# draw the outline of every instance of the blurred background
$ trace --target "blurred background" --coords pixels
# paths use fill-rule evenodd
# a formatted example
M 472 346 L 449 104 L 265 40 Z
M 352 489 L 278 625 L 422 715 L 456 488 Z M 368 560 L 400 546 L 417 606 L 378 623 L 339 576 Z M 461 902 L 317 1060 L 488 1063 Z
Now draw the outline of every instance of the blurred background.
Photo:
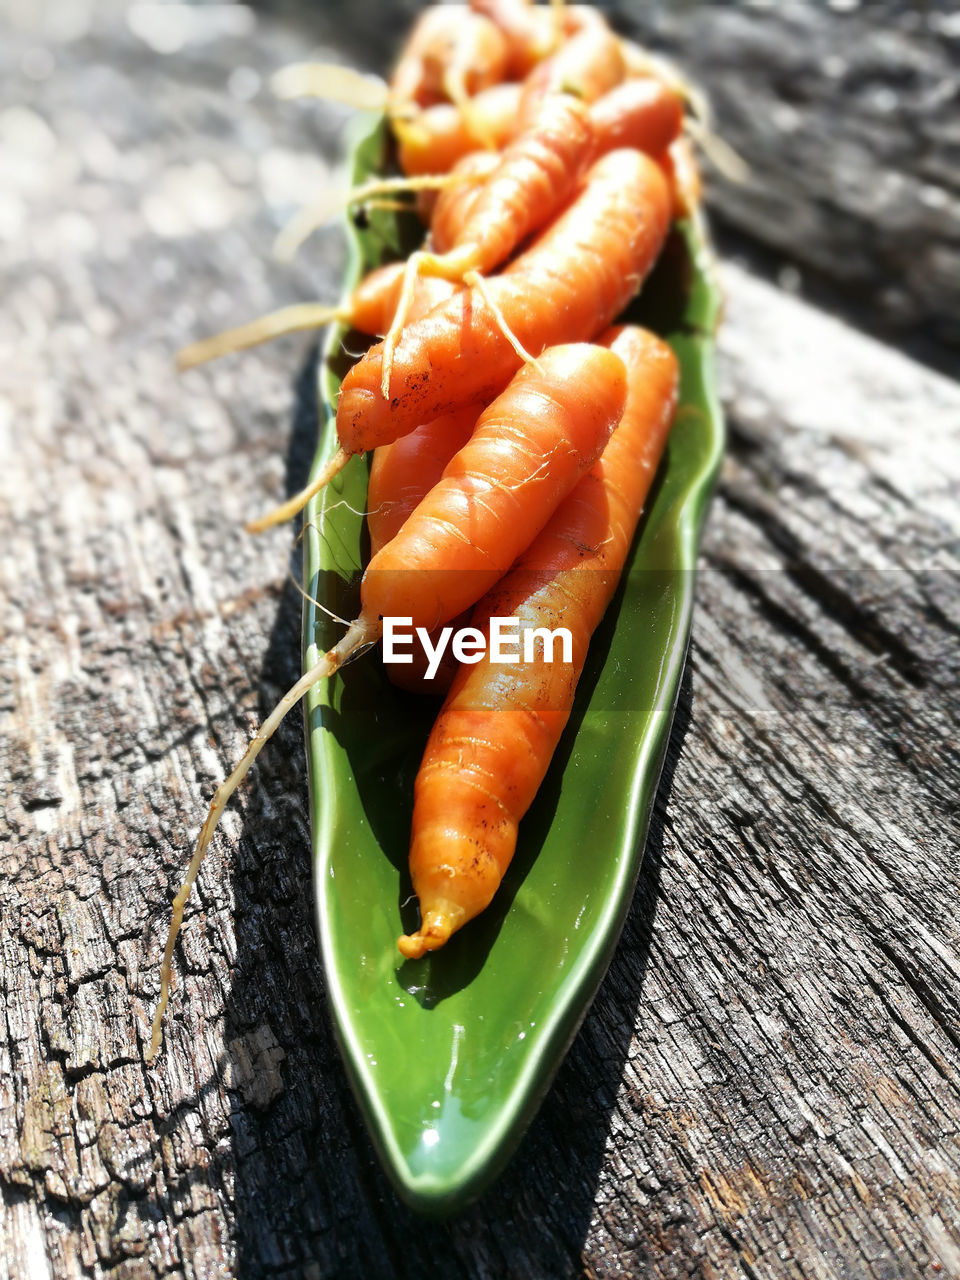
M 722 247 L 748 256 L 759 271 L 791 265 L 781 282 L 850 313 L 864 327 L 901 341 L 943 364 L 960 338 L 960 16 L 951 0 L 728 0 L 722 4 L 690 0 L 637 0 L 599 5 L 616 28 L 677 59 L 710 95 L 721 135 L 748 161 L 752 177 L 740 186 L 714 175 L 708 200 Z M 416 9 L 415 3 L 310 5 L 292 0 L 265 0 L 263 10 L 283 12 L 322 42 L 345 45 L 358 63 L 382 69 L 395 51 L 396 35 Z
M 719 131 L 751 166 L 750 180 L 740 186 L 713 175 L 708 202 L 722 249 L 749 259 L 752 267 L 944 367 L 960 341 L 960 18 L 949 0 L 801 0 L 704 3 L 692 0 L 602 4 L 615 27 L 679 59 L 713 100 Z M 221 173 L 217 190 L 195 186 L 176 234 L 239 214 L 259 195 L 277 218 L 289 211 L 295 190 L 310 190 L 326 180 L 323 165 L 336 155 L 335 131 L 344 114 L 319 104 L 273 105 L 264 89 L 269 73 L 288 58 L 314 54 L 384 73 L 417 6 L 414 1 L 266 0 L 256 4 L 179 4 L 108 0 L 6 0 L 0 9 L 12 33 L 5 43 L 6 100 L 12 104 L 43 101 L 49 112 L 69 111 L 61 149 L 82 141 L 79 197 L 90 202 L 107 177 L 92 150 L 109 147 L 140 172 L 137 178 L 116 169 L 108 176 L 152 201 L 166 180 L 149 172 L 151 138 L 136 134 L 148 111 L 137 91 L 151 94 L 149 108 L 176 133 L 183 161 L 203 155 L 230 118 L 230 104 L 258 99 L 259 126 L 269 133 L 247 149 L 257 174 Z M 0 142 L 12 180 L 5 191 L 0 230 L 7 243 L 37 222 L 39 189 L 22 170 L 33 163 L 46 167 L 42 123 L 7 113 Z M 88 115 L 99 127 L 83 141 L 78 134 Z M 82 201 L 72 225 L 76 237 L 85 212 Z M 282 155 L 299 157 L 288 173 Z

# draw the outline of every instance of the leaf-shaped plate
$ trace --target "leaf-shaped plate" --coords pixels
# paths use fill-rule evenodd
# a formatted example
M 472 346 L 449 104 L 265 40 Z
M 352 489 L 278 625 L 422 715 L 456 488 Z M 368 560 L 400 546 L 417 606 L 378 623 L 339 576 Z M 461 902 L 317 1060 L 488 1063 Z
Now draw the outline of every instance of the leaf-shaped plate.
M 593 641 L 570 722 L 536 803 L 522 823 L 517 854 L 493 905 L 433 956 L 405 963 L 395 948 L 397 935 L 417 925 L 406 863 L 414 778 L 437 703 L 395 691 L 374 655 L 354 663 L 309 696 L 306 715 L 318 925 L 334 1021 L 351 1081 L 384 1165 L 404 1198 L 417 1209 L 450 1212 L 478 1194 L 504 1163 L 531 1118 L 599 986 L 622 927 L 637 875 L 687 648 L 698 532 L 722 452 L 722 424 L 712 385 L 712 339 L 719 308 L 701 232 L 681 223 L 629 316 L 667 337 L 681 361 L 680 409 L 624 582 Z M 355 617 L 364 547 L 365 462 L 357 457 L 306 515 L 305 584 L 308 593 L 342 618 Z M 334 414 L 340 380 L 362 339 L 334 331 L 320 367 L 321 434 L 316 469 L 335 451 Z M 412 247 L 404 220 L 381 212 L 354 233 L 350 277 Z M 309 667 L 342 631 L 308 601 L 304 616 L 304 664 Z M 388 141 L 380 124 L 355 147 L 353 176 L 357 183 L 382 167 Z

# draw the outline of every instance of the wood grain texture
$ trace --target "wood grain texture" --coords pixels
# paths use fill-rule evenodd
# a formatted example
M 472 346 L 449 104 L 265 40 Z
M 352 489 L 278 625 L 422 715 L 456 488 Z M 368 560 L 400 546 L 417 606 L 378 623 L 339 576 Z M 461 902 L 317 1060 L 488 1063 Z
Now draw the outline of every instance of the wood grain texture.
M 804 272 L 834 298 L 859 306 L 859 322 L 902 341 L 925 335 L 956 349 L 960 342 L 960 99 L 960 23 L 953 0 L 869 0 L 842 0 L 828 5 L 802 0 L 724 4 L 660 0 L 640 5 L 614 0 L 609 9 L 619 27 L 663 52 L 677 56 L 711 96 L 719 130 L 752 169 L 746 183 L 730 182 L 714 171 L 712 206 L 716 220 Z
M 292 717 L 229 812 L 186 918 L 164 1054 L 149 1071 L 141 1062 L 170 901 L 208 797 L 260 718 L 298 674 L 299 597 L 285 576 L 291 532 L 249 539 L 241 522 L 302 481 L 314 440 L 310 342 L 295 339 L 175 379 L 170 355 L 182 342 L 289 300 L 335 296 L 341 263 L 336 233 L 321 235 L 293 268 L 272 265 L 266 251 L 298 188 L 321 185 L 337 152 L 343 112 L 274 104 L 256 83 L 303 52 L 303 34 L 286 18 L 214 17 L 175 54 L 157 54 L 118 1 L 103 0 L 80 31 L 77 4 L 42 15 L 19 9 L 0 43 L 0 262 L 5 306 L 0 314 L 0 563 L 2 567 L 0 905 L 3 999 L 0 1057 L 0 1274 L 5 1277 L 332 1276 L 896 1278 L 960 1276 L 960 926 L 957 921 L 958 513 L 960 387 L 728 262 L 721 370 L 732 441 L 703 547 L 693 645 L 638 893 L 608 978 L 536 1121 L 503 1178 L 479 1204 L 448 1224 L 422 1224 L 398 1203 L 378 1167 L 346 1083 L 329 1027 L 312 917 L 302 726 Z M 313 37 L 345 50 L 363 44 L 362 7 L 354 27 Z

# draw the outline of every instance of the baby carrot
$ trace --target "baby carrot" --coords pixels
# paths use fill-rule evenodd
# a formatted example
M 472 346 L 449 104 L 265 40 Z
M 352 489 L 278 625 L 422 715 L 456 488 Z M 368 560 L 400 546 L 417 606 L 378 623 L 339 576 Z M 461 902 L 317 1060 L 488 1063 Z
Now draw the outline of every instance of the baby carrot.
M 441 103 L 424 109 L 411 120 L 397 119 L 392 126 L 398 142 L 398 159 L 402 171 L 409 175 L 436 174 L 447 172 L 457 160 L 483 146 L 499 148 L 505 144 L 515 129 L 521 86 L 512 82 L 493 85 L 470 98 L 469 118 L 465 118 L 461 110 L 449 103 Z
M 506 75 L 512 79 L 523 79 L 536 64 L 552 52 L 556 44 L 556 30 L 547 9 L 535 8 L 523 0 L 471 0 L 471 8 L 494 21 L 505 35 L 507 43 L 507 56 Z
M 460 180 L 439 191 L 421 194 L 417 202 L 418 213 L 430 226 L 430 241 L 435 252 L 442 253 L 454 245 L 482 191 L 483 183 L 499 165 L 499 154 L 487 151 L 477 151 L 462 157 L 453 167 L 452 174 Z
M 161 971 L 161 994 L 152 1029 L 149 1059 L 159 1047 L 161 1021 L 169 996 L 173 949 L 189 893 L 224 808 L 284 716 L 316 683 L 334 673 L 350 657 L 379 638 L 384 616 L 408 617 L 427 630 L 454 617 L 480 597 L 545 525 L 553 510 L 600 454 L 622 412 L 626 394 L 626 374 L 622 360 L 608 350 L 582 344 L 555 348 L 543 355 L 541 367 L 526 366 L 482 416 L 472 437 L 447 467 L 443 479 L 417 507 L 397 536 L 370 561 L 361 583 L 361 611 L 342 639 L 296 682 L 261 726 L 236 768 L 216 790 L 181 888 L 176 896 Z M 520 426 L 532 413 L 536 423 L 526 436 Z
M 486 291 L 522 344 L 535 353 L 558 341 L 587 341 L 610 324 L 636 292 L 660 251 L 670 221 L 670 196 L 663 173 L 650 158 L 634 151 L 611 151 L 590 169 L 573 203 L 502 274 L 487 281 Z M 463 291 L 403 331 L 394 355 L 394 398 L 386 401 L 380 392 L 382 344 L 375 345 L 344 377 L 336 418 L 341 451 L 318 483 L 318 488 L 345 463 L 347 456 L 387 443 L 417 426 L 470 400 L 491 398 L 503 387 L 522 361 L 487 307 L 472 289 Z
M 346 323 L 369 335 L 385 332 L 390 326 L 403 284 L 405 263 L 397 262 L 373 270 L 357 286 L 346 303 L 339 306 L 307 303 L 289 306 L 185 347 L 177 355 L 177 368 L 186 370 L 226 354 L 236 352 L 291 333 L 319 328 L 331 323 Z
M 481 404 L 471 404 L 424 425 L 398 440 L 374 451 L 367 491 L 367 518 L 371 555 L 375 554 L 397 534 L 408 517 L 442 476 L 444 470 L 454 456 L 468 441 L 483 410 Z
M 421 426 L 409 434 L 374 451 L 367 491 L 367 525 L 370 541 L 370 552 L 373 556 L 398 533 L 406 520 L 441 477 L 452 457 L 468 442 L 484 406 L 475 404 Z M 435 674 L 428 680 L 429 659 L 418 635 L 413 633 L 408 663 L 387 663 L 385 669 L 391 684 L 412 693 L 441 694 L 447 690 L 455 672 L 456 663 L 449 649 L 444 655 Z M 460 619 L 453 619 L 450 624 L 456 629 Z
M 536 795 L 568 718 L 590 638 L 614 592 L 673 417 L 677 392 L 677 364 L 672 352 L 660 340 L 638 329 L 611 330 L 602 340 L 626 362 L 629 391 L 623 417 L 598 463 L 558 508 L 537 539 L 475 609 L 471 625 L 488 629 L 491 617 L 518 618 L 520 631 L 565 626 L 572 635 L 572 662 L 549 661 L 495 666 L 486 654 L 476 665 L 461 667 L 431 733 L 415 785 L 410 860 L 412 882 L 420 902 L 421 928 L 398 939 L 401 954 L 414 959 L 443 945 L 450 935 L 489 904 L 514 853 L 519 822 Z
M 653 78 L 626 81 L 598 99 L 589 109 L 589 121 L 594 137 L 586 159 L 590 164 L 611 150 L 628 147 L 658 158 L 663 166 L 663 152 L 679 134 L 683 124 L 683 102 L 673 90 Z M 467 235 L 468 219 L 481 194 L 481 179 L 489 178 L 499 162 L 492 153 L 475 151 L 463 157 L 453 167 L 453 174 L 464 179 L 439 190 L 419 193 L 417 209 L 430 226 L 430 240 L 434 251 L 443 255 Z
M 557 7 L 534 6 L 526 0 L 471 0 L 471 8 L 493 20 L 503 32 L 507 40 L 507 77 L 520 79 L 526 77 L 533 67 L 556 49 L 559 34 L 561 40 L 576 34 L 587 27 L 605 27 L 605 20 L 597 10 L 589 6 L 577 5 L 562 5 L 557 13 Z
M 416 252 L 407 261 L 403 287 L 392 323 L 384 344 L 381 389 L 388 399 L 393 354 L 402 326 L 406 323 L 416 282 L 423 273 L 459 282 L 470 272 L 486 273 L 501 263 L 524 238 L 544 225 L 557 211 L 572 192 L 594 141 L 587 110 L 579 101 L 565 94 L 554 94 L 544 99 L 528 128 L 506 147 L 498 164 L 471 205 L 450 249 L 444 254 Z
M 503 80 L 506 64 L 506 41 L 496 25 L 480 14 L 465 12 L 461 7 L 437 5 L 425 10 L 417 21 L 396 64 L 389 83 L 388 112 L 401 111 L 412 103 L 425 107 L 437 102 L 464 97 Z
M 435 197 L 429 237 L 435 251 L 444 255 L 453 248 L 476 243 L 484 259 L 473 264 L 486 271 L 493 261 L 505 258 L 511 247 L 544 222 L 571 188 L 578 166 L 623 147 L 657 157 L 680 135 L 684 117 L 684 102 L 671 88 L 650 77 L 623 82 L 591 104 L 586 116 L 568 99 L 555 102 L 540 117 L 529 137 L 517 138 L 498 162 L 487 152 L 473 152 L 458 162 L 453 172 L 465 179 L 430 195 Z M 522 189 L 515 173 L 522 165 L 525 170 Z M 488 187 L 478 186 L 473 177 L 488 179 Z M 559 164 L 570 179 L 555 177 Z M 504 194 L 496 190 L 500 183 L 512 185 Z M 591 144 L 580 141 L 593 133 Z M 435 274 L 428 263 L 424 274 Z M 516 154 L 517 165 L 507 163 Z
M 506 146 L 495 169 L 488 175 L 451 245 L 460 252 L 435 255 L 415 255 L 424 273 L 457 279 L 473 267 L 486 272 L 503 261 L 522 239 L 545 224 L 572 192 L 594 141 L 588 109 L 569 95 L 555 95 L 545 102 L 530 127 Z M 456 184 L 449 189 L 452 195 L 464 184 Z
M 626 377 L 621 360 L 611 352 L 585 344 L 551 347 L 536 366 L 525 366 L 480 418 L 470 439 L 445 468 L 440 482 L 429 491 L 394 538 L 370 560 L 362 581 L 363 618 L 414 615 L 428 630 L 450 619 L 479 598 L 507 569 L 536 535 L 564 495 L 598 456 L 621 415 L 626 392 Z
M 584 103 L 591 103 L 622 82 L 626 74 L 626 65 L 619 40 L 605 25 L 586 27 L 561 46 L 557 53 L 537 66 L 526 79 L 518 110 L 517 129 L 522 130 L 534 120 L 544 97 L 563 92 L 575 94 Z
M 595 158 L 618 147 L 632 148 L 657 157 L 681 134 L 684 114 L 683 100 L 673 89 L 653 77 L 630 79 L 612 89 L 591 105 L 589 115 L 594 134 Z

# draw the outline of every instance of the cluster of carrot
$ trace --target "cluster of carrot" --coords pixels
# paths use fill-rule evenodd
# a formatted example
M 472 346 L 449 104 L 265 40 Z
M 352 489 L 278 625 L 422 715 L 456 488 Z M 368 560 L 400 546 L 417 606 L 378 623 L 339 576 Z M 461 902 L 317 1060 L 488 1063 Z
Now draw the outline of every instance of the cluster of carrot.
M 362 188 L 363 199 L 378 199 L 410 186 L 430 227 L 424 251 L 371 273 L 336 311 L 295 308 L 187 351 L 185 364 L 332 316 L 383 338 L 344 377 L 337 412 L 338 454 L 308 490 L 252 526 L 259 529 L 295 512 L 354 455 L 374 449 L 367 503 L 372 556 L 361 581 L 361 611 L 340 642 L 295 684 L 261 728 L 238 767 L 215 795 L 185 882 L 175 902 L 151 1054 L 168 994 L 173 945 L 187 895 L 226 802 L 287 710 L 361 648 L 381 638 L 383 618 L 402 618 L 426 636 L 445 624 L 464 621 L 486 638 L 493 618 L 510 618 L 540 641 L 533 661 L 495 662 L 483 643 L 462 665 L 426 682 L 422 667 L 387 667 L 391 675 L 447 694 L 427 743 L 415 790 L 410 869 L 421 912 L 420 928 L 397 944 L 409 959 L 436 949 L 491 901 L 515 849 L 519 822 L 535 797 L 569 715 L 591 635 L 613 595 L 673 417 L 678 391 L 677 361 L 662 340 L 636 327 L 612 327 L 658 257 L 673 218 L 696 201 L 695 175 L 683 147 L 684 93 L 589 7 L 513 0 L 471 0 L 470 6 L 432 6 L 418 21 L 383 97 L 404 178 Z M 547 634 L 561 626 L 573 637 L 569 662 L 547 653 Z M 305 87 L 318 71 L 299 69 Z

